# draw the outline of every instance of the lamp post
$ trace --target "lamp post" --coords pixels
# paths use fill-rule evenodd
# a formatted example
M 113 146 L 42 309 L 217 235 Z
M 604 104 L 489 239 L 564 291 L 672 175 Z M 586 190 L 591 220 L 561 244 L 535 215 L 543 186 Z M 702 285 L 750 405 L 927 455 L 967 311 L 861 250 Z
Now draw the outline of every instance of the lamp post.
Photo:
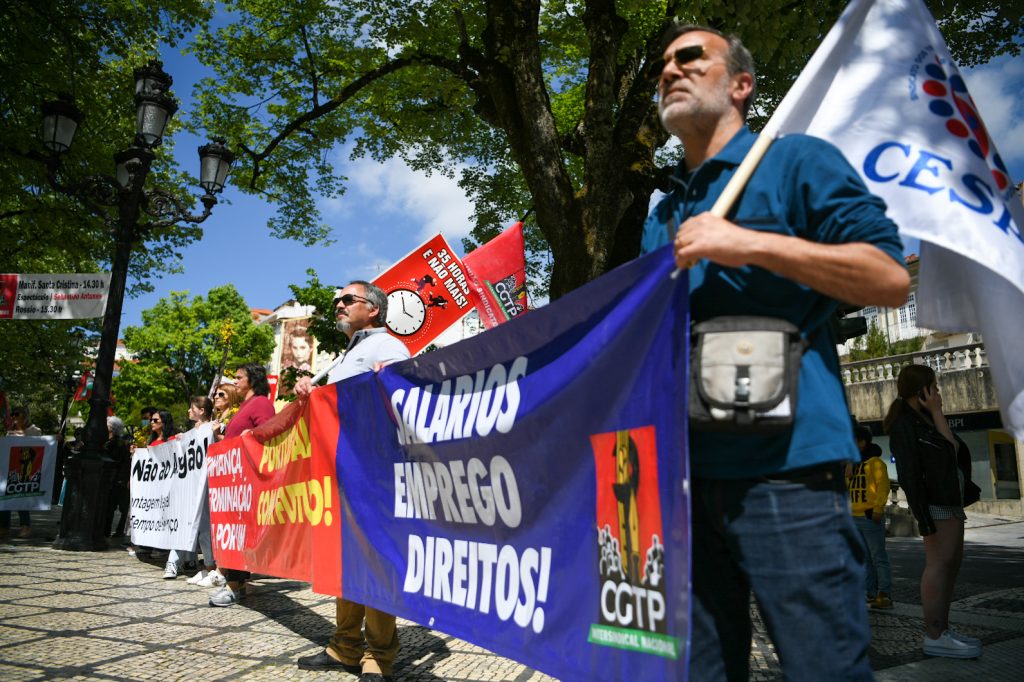
M 70 147 L 82 115 L 68 98 L 43 104 L 43 144 L 50 153 L 47 160 L 48 180 L 53 188 L 82 202 L 108 224 L 114 243 L 108 299 L 102 323 L 101 339 L 95 366 L 89 417 L 85 427 L 83 452 L 66 461 L 67 492 L 61 520 L 61 532 L 54 545 L 56 549 L 93 551 L 106 548 L 105 512 L 114 463 L 106 454 L 107 433 L 106 419 L 125 288 L 132 249 L 148 232 L 182 222 L 201 223 L 210 215 L 234 157 L 220 139 L 200 148 L 203 213 L 192 216 L 181 199 L 163 190 L 143 187 L 155 156 L 153 149 L 161 144 L 166 126 L 178 106 L 170 92 L 172 80 L 158 61 L 135 70 L 136 135 L 132 146 L 114 155 L 116 167 L 115 176 L 90 176 L 69 185 L 58 177 L 62 156 Z

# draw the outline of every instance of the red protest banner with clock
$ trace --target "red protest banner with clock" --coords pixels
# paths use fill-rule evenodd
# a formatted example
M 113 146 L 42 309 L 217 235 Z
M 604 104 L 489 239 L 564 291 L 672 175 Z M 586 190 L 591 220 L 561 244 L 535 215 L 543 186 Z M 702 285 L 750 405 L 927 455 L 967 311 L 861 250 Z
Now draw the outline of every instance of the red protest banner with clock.
M 388 299 L 387 326 L 390 332 L 405 343 L 411 354 L 415 354 L 427 346 L 439 335 L 475 308 L 476 295 L 472 290 L 464 267 L 442 235 L 438 234 L 408 254 L 371 282 L 386 292 Z

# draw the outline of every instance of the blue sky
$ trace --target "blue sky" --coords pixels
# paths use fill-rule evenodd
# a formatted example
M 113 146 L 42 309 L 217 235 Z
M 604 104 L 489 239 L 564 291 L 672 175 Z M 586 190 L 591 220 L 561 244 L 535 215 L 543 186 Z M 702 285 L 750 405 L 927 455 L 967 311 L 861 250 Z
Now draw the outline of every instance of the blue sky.
M 232 203 L 221 203 L 203 225 L 204 237 L 183 251 L 183 273 L 156 279 L 155 292 L 125 301 L 121 327 L 141 324 L 141 313 L 172 291 L 188 291 L 192 295 L 205 295 L 210 288 L 230 283 L 236 287 L 251 307 L 273 308 L 291 298 L 288 285 L 306 283 L 306 268 L 316 269 L 322 281 L 341 284 L 354 279 L 371 279 L 436 232 L 441 232 L 461 256 L 461 240 L 471 229 L 472 206 L 453 179 L 414 172 L 397 159 L 381 164 L 368 159 L 350 162 L 343 150 L 336 150 L 337 169 L 349 178 L 348 190 L 342 199 L 321 201 L 322 218 L 332 227 L 333 246 L 305 247 L 293 241 L 272 238 L 265 224 L 274 209 L 261 200 L 229 188 L 222 197 Z M 979 69 L 963 72 L 970 91 L 1015 183 L 1024 178 L 1024 60 L 1003 57 Z M 168 49 L 162 53 L 166 71 L 174 77 L 174 92 L 182 103 L 181 112 L 190 111 L 192 86 L 203 73 L 196 59 Z M 198 176 L 198 156 L 195 149 L 206 141 L 180 131 L 174 135 L 176 155 L 183 168 Z

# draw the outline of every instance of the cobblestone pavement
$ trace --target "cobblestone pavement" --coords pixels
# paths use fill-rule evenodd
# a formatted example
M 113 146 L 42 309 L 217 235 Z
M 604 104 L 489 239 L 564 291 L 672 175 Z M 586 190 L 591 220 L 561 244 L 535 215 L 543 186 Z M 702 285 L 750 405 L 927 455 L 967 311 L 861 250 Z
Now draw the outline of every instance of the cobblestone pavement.
M 94 553 L 61 552 L 51 548 L 58 512 L 33 513 L 33 537 L 0 545 L 0 680 L 252 680 L 355 681 L 351 674 L 298 671 L 295 658 L 321 650 L 333 631 L 334 601 L 311 591 L 306 583 L 263 577 L 257 578 L 240 606 L 217 610 L 206 605 L 210 590 L 186 585 L 184 576 L 164 581 L 161 560 L 139 561 L 120 549 Z M 979 661 L 951 661 L 924 657 L 920 649 L 922 632 L 917 584 L 922 552 L 919 539 L 889 539 L 894 563 L 896 607 L 891 611 L 870 613 L 873 635 L 871 661 L 879 680 L 1019 680 L 1024 657 L 1024 523 L 1002 524 L 1000 520 L 980 519 L 968 532 L 967 560 L 957 590 L 953 621 L 961 631 L 982 638 L 985 649 Z M 457 638 L 399 619 L 399 635 L 403 646 L 395 668 L 396 680 L 513 681 L 552 680 L 548 676 Z M 783 680 L 771 643 L 752 604 L 756 625 L 751 662 L 751 680 Z M 807 655 L 829 655 L 810 646 Z

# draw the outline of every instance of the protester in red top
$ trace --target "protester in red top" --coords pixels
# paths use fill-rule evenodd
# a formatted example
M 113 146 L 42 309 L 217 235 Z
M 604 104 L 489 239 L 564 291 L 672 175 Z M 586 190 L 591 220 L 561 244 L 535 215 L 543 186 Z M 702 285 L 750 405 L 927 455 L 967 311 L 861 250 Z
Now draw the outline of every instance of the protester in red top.
M 224 434 L 225 439 L 242 435 L 245 431 L 255 428 L 275 415 L 275 409 L 269 398 L 269 385 L 264 366 L 254 363 L 249 363 L 237 369 L 235 376 L 235 390 L 244 398 L 237 412 L 228 424 Z M 244 583 L 249 577 L 249 572 L 227 569 L 224 573 L 228 584 L 212 594 L 209 600 L 211 606 L 226 607 L 235 604 L 244 594 Z
M 235 388 L 238 394 L 242 396 L 243 400 L 237 412 L 228 424 L 225 431 L 224 437 L 229 438 L 240 435 L 245 431 L 255 428 L 275 415 L 275 409 L 268 397 L 269 393 L 269 385 L 264 367 L 255 363 L 250 363 L 238 368 L 235 375 Z

